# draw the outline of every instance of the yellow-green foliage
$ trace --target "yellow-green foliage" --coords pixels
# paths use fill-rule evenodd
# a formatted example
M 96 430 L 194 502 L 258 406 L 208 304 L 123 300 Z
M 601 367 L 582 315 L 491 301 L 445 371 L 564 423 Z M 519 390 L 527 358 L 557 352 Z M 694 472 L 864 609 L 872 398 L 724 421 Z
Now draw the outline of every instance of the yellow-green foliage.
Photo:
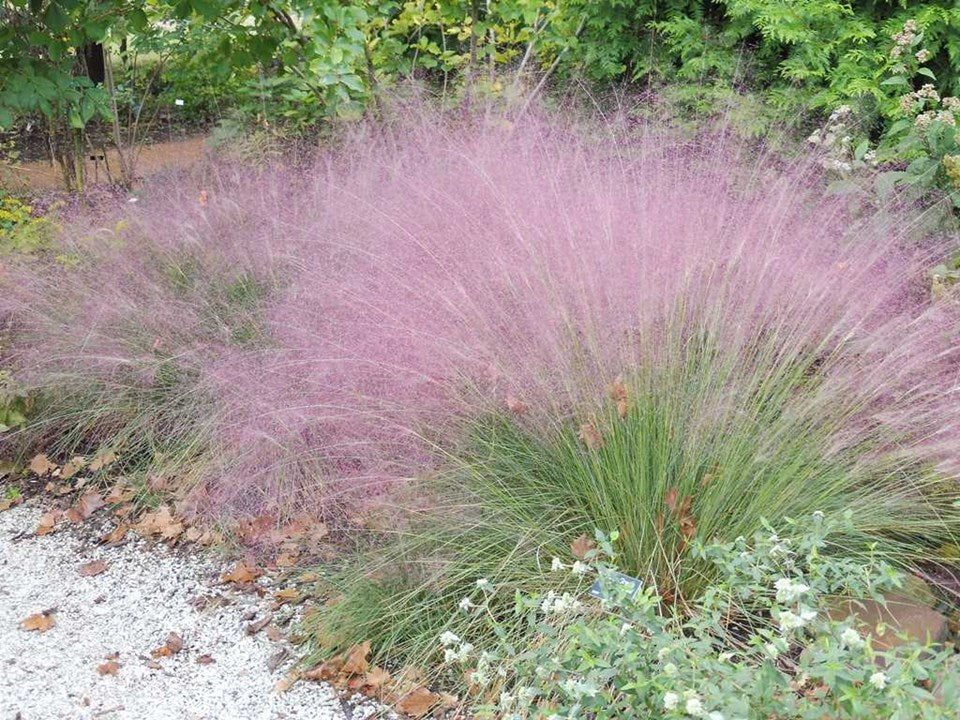
M 23 253 L 33 253 L 47 248 L 50 244 L 53 232 L 53 225 L 48 217 L 34 215 L 34 207 L 19 198 L 3 194 L 0 198 L 0 255 L 14 252 Z

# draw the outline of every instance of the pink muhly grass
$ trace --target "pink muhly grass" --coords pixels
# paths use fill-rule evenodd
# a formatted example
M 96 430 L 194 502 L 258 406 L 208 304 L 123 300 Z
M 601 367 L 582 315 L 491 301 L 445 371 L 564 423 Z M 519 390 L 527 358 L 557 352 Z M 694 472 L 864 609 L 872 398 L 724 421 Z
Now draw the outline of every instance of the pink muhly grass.
M 827 195 L 813 159 L 758 158 L 715 134 L 698 143 L 617 123 L 599 131 L 539 118 L 517 123 L 415 121 L 398 128 L 365 128 L 303 172 L 214 167 L 201 204 L 196 188 L 161 183 L 102 231 L 64 229 L 64 253 L 77 259 L 64 267 L 47 259 L 13 266 L 7 307 L 17 327 L 10 360 L 21 383 L 48 393 L 52 406 L 39 425 L 51 440 L 67 432 L 64 452 L 121 433 L 129 444 L 150 437 L 143 453 L 196 481 L 195 503 L 220 515 L 325 512 L 364 501 L 436 466 L 438 448 L 449 452 L 466 420 L 512 408 L 530 431 L 547 435 L 563 424 L 588 422 L 604 404 L 606 388 L 616 377 L 652 366 L 669 373 L 685 343 L 706 332 L 729 363 L 691 404 L 693 433 L 720 433 L 743 408 L 740 393 L 795 357 L 822 357 L 823 379 L 795 403 L 782 431 L 796 432 L 818 418 L 830 432 L 824 455 L 857 453 L 864 464 L 893 456 L 935 467 L 951 481 L 960 473 L 960 432 L 958 312 L 948 301 L 930 302 L 925 271 L 938 251 L 911 240 L 911 216 L 857 212 L 846 198 Z M 171 371 L 177 375 L 168 396 L 155 389 Z M 180 452 L 162 445 L 171 435 L 179 438 Z

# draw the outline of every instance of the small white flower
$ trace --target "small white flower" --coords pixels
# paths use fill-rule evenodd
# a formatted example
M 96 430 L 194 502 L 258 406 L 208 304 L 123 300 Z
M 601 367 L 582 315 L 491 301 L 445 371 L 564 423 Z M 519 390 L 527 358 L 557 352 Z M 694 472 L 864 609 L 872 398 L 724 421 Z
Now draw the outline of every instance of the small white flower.
M 688 715 L 695 717 L 700 717 L 704 715 L 705 710 L 699 697 L 694 696 L 687 699 L 685 705 L 685 710 Z
M 555 572 L 562 571 L 565 567 L 564 565 L 558 557 L 553 557 L 551 564 L 551 571 Z
M 930 59 L 931 55 L 930 51 L 926 49 L 922 49 L 916 52 L 915 56 L 920 63 L 924 63 Z
M 820 522 L 824 519 L 824 515 L 823 511 L 817 510 L 812 515 L 813 518 L 815 522 L 819 523 Z
M 184 100 L 179 98 L 175 99 L 174 104 L 177 106 L 183 106 L 184 104 Z
M 624 622 L 621 626 L 619 633 L 621 637 L 634 628 L 631 624 Z
M 711 711 L 708 716 L 708 720 L 725 720 L 724 716 L 721 712 L 717 711 Z
M 476 581 L 476 587 L 485 592 L 491 592 L 495 589 L 493 585 L 487 578 L 481 578 Z
M 869 681 L 872 686 L 878 690 L 882 690 L 886 687 L 887 683 L 887 677 L 885 673 L 879 671 L 872 674 Z
M 459 609 L 467 613 L 474 605 L 468 597 L 463 597 L 458 604 Z
M 858 649 L 864 646 L 864 641 L 859 632 L 852 628 L 846 628 L 841 634 L 841 643 L 854 649 Z
M 589 570 L 589 566 L 579 560 L 573 563 L 572 569 L 572 573 L 577 576 L 582 576 L 586 574 Z
M 777 602 L 791 603 L 809 590 L 809 586 L 801 582 L 793 580 L 789 578 L 780 578 L 775 582 L 776 596 Z
M 672 677 L 678 674 L 678 670 L 677 666 L 673 663 L 668 663 L 663 666 L 663 673 L 668 677 Z
M 722 663 L 730 660 L 735 654 L 731 652 L 721 652 L 718 656 L 718 661 Z
M 132 197 L 128 199 L 128 203 L 134 203 L 138 202 L 138 198 L 134 197 Z
M 456 644 L 460 642 L 460 638 L 454 633 L 450 631 L 446 631 L 439 636 L 440 643 L 445 647 L 451 646 Z
M 678 705 L 680 697 L 677 693 L 671 692 L 666 692 L 663 697 L 663 705 L 666 710 L 674 710 Z
M 782 633 L 786 634 L 793 630 L 800 629 L 817 616 L 816 611 L 801 607 L 798 614 L 790 611 L 780 611 L 778 619 L 779 624 Z
M 657 655 L 658 653 L 658 659 L 662 661 L 665 656 L 671 652 L 672 648 L 668 646 L 664 646 L 659 649 Z

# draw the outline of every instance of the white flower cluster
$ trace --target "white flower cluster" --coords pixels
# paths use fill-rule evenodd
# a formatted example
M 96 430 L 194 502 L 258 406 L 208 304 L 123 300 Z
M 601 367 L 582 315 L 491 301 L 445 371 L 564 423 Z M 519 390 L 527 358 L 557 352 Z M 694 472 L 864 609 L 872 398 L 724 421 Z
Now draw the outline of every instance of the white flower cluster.
M 841 644 L 852 649 L 859 649 L 865 646 L 865 642 L 862 636 L 853 628 L 847 627 L 849 628 L 844 629 L 840 636 Z
M 599 691 L 598 687 L 591 681 L 583 681 L 575 678 L 571 678 L 561 683 L 561 686 L 566 693 L 572 697 L 578 699 L 583 697 L 587 697 L 591 698 L 596 696 Z
M 574 596 L 567 592 L 559 596 L 555 591 L 550 590 L 543 599 L 540 606 L 543 613 L 548 615 L 553 614 L 565 614 L 577 611 L 582 608 L 582 603 Z
M 462 663 L 466 661 L 475 648 L 472 644 L 463 641 L 454 632 L 446 631 L 439 636 L 440 645 L 444 648 L 444 660 L 449 663 L 456 662 Z
M 780 611 L 778 615 L 778 621 L 780 629 L 783 634 L 788 634 L 794 630 L 801 629 L 816 617 L 817 611 L 800 606 L 798 612 L 786 611 Z
M 787 603 L 791 603 L 798 599 L 805 593 L 809 591 L 809 586 L 801 582 L 788 578 L 780 578 L 775 582 L 776 598 L 778 602 Z
M 683 710 L 688 716 L 698 718 L 704 718 L 707 720 L 724 720 L 724 715 L 718 711 L 712 711 L 708 712 L 704 706 L 702 700 L 694 690 L 688 690 L 683 692 L 682 696 L 675 692 L 666 692 L 663 697 L 663 705 L 665 710 L 670 711 L 678 709 L 681 699 L 684 701 L 683 706 Z
M 915 20 L 911 19 L 906 21 L 902 32 L 896 33 L 891 36 L 895 44 L 891 51 L 890 56 L 895 59 L 899 58 L 907 48 L 911 46 L 917 36 L 918 26 Z

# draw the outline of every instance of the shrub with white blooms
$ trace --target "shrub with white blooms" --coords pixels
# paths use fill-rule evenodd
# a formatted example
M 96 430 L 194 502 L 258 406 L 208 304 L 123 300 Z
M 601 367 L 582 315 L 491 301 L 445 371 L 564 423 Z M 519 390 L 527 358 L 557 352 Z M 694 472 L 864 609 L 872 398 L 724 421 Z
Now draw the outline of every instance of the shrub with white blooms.
M 481 582 L 474 608 L 488 624 L 481 636 L 499 638 L 499 646 L 480 650 L 449 631 L 439 637 L 446 656 L 470 677 L 478 716 L 510 720 L 621 720 L 638 719 L 765 720 L 769 718 L 876 720 L 957 720 L 960 715 L 950 699 L 960 696 L 960 662 L 952 647 L 906 642 L 890 650 L 877 650 L 869 628 L 835 614 L 837 596 L 882 600 L 885 593 L 902 588 L 906 577 L 876 556 L 845 557 L 837 552 L 851 516 L 830 519 L 818 512 L 807 522 L 785 521 L 778 535 L 771 526 L 749 539 L 741 537 L 730 543 L 694 544 L 685 560 L 713 568 L 717 579 L 698 597 L 670 605 L 649 581 L 636 593 L 615 570 L 617 533 L 595 533 L 600 557 L 572 572 L 580 591 L 570 592 L 570 574 L 562 588 L 537 596 L 516 595 L 515 611 L 527 618 L 533 632 L 522 639 L 510 636 L 489 606 L 491 589 Z M 554 557 L 552 572 L 568 566 Z M 596 582 L 593 594 L 584 592 Z

